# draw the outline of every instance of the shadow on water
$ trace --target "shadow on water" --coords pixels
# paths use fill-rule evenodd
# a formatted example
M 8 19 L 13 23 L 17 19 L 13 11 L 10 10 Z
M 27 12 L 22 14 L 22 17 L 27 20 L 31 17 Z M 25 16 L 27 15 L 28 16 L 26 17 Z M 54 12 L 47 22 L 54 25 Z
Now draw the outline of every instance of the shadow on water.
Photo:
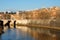
M 2 40 L 2 36 L 0 34 L 0 40 Z
M 0 40 L 1 40 L 1 36 L 0 35 Z

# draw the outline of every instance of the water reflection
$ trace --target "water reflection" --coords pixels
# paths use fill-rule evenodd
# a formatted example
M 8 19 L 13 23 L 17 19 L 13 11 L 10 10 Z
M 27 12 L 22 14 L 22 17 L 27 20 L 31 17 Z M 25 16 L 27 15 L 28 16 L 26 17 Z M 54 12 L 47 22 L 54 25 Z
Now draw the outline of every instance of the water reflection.
M 49 33 L 50 33 L 48 29 L 36 28 L 32 28 L 24 26 L 19 26 L 19 27 L 12 29 L 7 29 L 7 31 L 5 31 L 5 32 L 2 36 L 1 38 L 0 36 L 0 40 L 56 40 L 56 35 L 49 35 Z
M 2 35 L 1 40 L 34 40 L 34 39 L 30 34 L 28 30 L 30 29 L 25 27 L 20 28 L 20 27 L 16 29 L 9 29 Z
M 2 40 L 1 35 L 0 36 L 0 40 Z

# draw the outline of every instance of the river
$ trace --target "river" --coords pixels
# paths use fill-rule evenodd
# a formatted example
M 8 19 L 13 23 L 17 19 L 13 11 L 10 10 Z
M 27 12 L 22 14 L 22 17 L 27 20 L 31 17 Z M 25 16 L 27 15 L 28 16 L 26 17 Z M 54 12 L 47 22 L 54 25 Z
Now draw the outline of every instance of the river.
M 0 37 L 0 40 L 35 40 L 34 36 L 33 38 L 32 35 L 29 33 L 31 32 L 29 28 L 25 27 L 16 27 L 18 28 L 13 28 L 9 29 L 5 28 L 5 33 L 1 35 L 3 36 Z
M 29 28 L 25 26 L 19 26 L 16 28 L 10 28 L 12 29 L 5 28 L 5 33 L 1 35 L 3 36 L 0 37 L 0 40 L 56 40 L 56 36 L 53 36 L 49 35 L 49 32 L 42 33 L 44 32 L 40 30 L 42 29 L 33 28 Z M 45 28 L 45 30 L 46 30 L 46 29 Z

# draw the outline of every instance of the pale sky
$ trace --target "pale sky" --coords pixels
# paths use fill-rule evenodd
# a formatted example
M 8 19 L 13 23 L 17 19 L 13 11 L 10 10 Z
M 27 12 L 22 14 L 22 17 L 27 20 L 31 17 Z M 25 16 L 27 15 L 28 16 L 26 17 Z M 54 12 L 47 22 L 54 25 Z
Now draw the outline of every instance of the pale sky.
M 22 10 L 30 10 L 38 8 L 46 7 L 59 6 L 60 6 L 60 0 L 0 0 L 0 11 L 4 11 L 9 10 L 13 11 Z

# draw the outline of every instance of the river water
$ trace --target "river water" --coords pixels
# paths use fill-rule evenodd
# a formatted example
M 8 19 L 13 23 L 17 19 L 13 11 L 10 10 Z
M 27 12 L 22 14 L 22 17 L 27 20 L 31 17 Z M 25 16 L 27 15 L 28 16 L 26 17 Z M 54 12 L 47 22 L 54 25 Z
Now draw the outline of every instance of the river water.
M 52 36 L 54 35 L 50 36 L 52 35 L 48 32 L 50 31 L 47 31 L 47 29 L 41 30 L 41 28 L 29 28 L 25 26 L 19 26 L 16 28 L 10 28 L 12 29 L 5 28 L 4 32 L 5 31 L 4 35 L 3 33 L 2 36 L 1 35 L 0 40 L 56 40 L 56 35 Z M 45 30 L 45 32 L 43 31 Z M 43 35 L 43 33 L 44 33 L 44 34 Z
M 31 30 L 30 29 L 26 27 L 22 27 L 22 25 L 20 28 L 20 26 L 16 28 L 13 28 L 9 29 L 5 28 L 5 33 L 1 35 L 3 36 L 0 37 L 0 40 L 35 40 L 35 39 L 31 34 Z

